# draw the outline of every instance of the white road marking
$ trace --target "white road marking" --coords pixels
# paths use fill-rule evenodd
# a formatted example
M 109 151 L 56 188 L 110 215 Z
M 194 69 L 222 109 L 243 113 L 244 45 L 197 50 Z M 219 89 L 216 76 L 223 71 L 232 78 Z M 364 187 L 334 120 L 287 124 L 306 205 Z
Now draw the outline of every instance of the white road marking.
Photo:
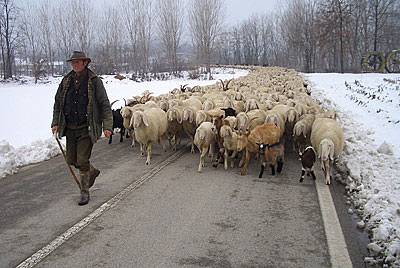
M 317 176 L 315 183 L 321 211 L 328 246 L 328 250 L 330 255 L 331 264 L 333 268 L 344 268 L 353 267 L 347 248 L 347 247 L 341 227 L 335 208 L 332 197 L 330 193 L 329 186 L 324 183 L 325 180 L 323 176 Z
M 159 164 L 147 173 L 131 184 L 87 216 L 70 228 L 65 232 L 56 238 L 47 245 L 42 248 L 18 265 L 17 268 L 24 268 L 33 267 L 41 261 L 52 252 L 88 225 L 107 211 L 115 206 L 122 200 L 132 191 L 138 188 L 145 182 L 155 175 L 162 169 L 166 166 L 180 157 L 186 152 L 186 146 L 184 148 L 176 152 L 165 160 Z

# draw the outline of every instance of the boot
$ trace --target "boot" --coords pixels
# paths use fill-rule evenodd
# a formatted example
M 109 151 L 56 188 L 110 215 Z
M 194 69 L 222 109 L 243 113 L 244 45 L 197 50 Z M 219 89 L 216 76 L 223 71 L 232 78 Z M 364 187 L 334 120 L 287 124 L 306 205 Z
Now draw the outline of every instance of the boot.
M 82 192 L 80 197 L 80 201 L 78 203 L 79 206 L 82 206 L 88 204 L 90 197 L 89 198 L 89 193 L 83 192 Z
M 94 184 L 96 179 L 99 175 L 100 174 L 100 170 L 99 170 L 95 168 L 91 165 L 90 164 L 89 179 L 89 188 L 91 188 Z
M 90 198 L 89 195 L 89 171 L 80 171 L 81 187 L 81 193 L 80 200 L 78 203 L 78 205 L 82 206 L 88 204 Z

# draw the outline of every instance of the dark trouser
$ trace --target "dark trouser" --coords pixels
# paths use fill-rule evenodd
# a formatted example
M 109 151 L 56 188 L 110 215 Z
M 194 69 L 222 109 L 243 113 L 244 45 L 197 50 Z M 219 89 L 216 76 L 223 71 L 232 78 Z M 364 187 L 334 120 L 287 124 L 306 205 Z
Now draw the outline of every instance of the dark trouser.
M 80 171 L 81 185 L 81 191 L 87 193 L 89 192 L 89 182 L 90 160 L 93 144 L 89 135 L 88 127 L 78 128 L 66 128 L 66 156 L 68 164 L 76 167 Z

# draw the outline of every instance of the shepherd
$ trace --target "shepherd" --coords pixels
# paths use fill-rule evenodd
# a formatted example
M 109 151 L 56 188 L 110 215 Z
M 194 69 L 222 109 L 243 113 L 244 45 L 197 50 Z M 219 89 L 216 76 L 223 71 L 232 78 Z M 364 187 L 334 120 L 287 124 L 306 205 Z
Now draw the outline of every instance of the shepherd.
M 80 199 L 78 203 L 80 206 L 88 204 L 90 198 L 89 189 L 94 183 L 96 178 L 101 173 L 90 162 L 93 145 L 101 136 L 103 131 L 105 137 L 109 138 L 112 134 L 113 121 L 111 107 L 107 94 L 101 79 L 91 70 L 87 67 L 91 60 L 84 52 L 78 51 L 74 51 L 71 56 L 67 61 L 71 64 L 72 69 L 68 74 L 64 76 L 60 84 L 56 93 L 51 128 L 54 135 L 61 137 L 66 136 L 66 160 L 68 165 L 72 165 L 79 170 L 80 178 Z

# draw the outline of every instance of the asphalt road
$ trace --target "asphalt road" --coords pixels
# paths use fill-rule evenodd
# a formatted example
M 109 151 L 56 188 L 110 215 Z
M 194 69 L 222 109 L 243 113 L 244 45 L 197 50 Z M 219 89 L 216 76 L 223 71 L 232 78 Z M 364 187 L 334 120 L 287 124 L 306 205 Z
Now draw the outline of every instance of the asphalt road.
M 202 173 L 197 172 L 199 154 L 191 154 L 186 146 L 177 152 L 162 152 L 160 146 L 155 146 L 151 166 L 145 166 L 145 158 L 138 153 L 138 148 L 132 149 L 127 142 L 119 143 L 116 138 L 113 145 L 108 145 L 104 139 L 95 145 L 92 161 L 102 172 L 91 191 L 91 202 L 86 206 L 78 207 L 79 193 L 78 188 L 69 175 L 61 156 L 22 169 L 19 173 L 0 180 L 0 267 L 15 267 L 20 264 L 28 268 L 32 262 L 39 267 L 331 267 L 333 262 L 328 241 L 315 182 L 308 178 L 302 183 L 298 182 L 301 168 L 298 160 L 288 152 L 282 175 L 272 176 L 266 171 L 262 179 L 258 178 L 259 167 L 254 161 L 247 176 L 240 176 L 237 168 L 224 171 L 222 164 L 216 170 L 208 162 Z M 346 241 L 349 254 L 354 267 L 364 267 L 363 258 L 365 254 L 365 234 L 355 230 L 355 220 L 348 215 L 341 186 L 334 183 L 330 188 Z

